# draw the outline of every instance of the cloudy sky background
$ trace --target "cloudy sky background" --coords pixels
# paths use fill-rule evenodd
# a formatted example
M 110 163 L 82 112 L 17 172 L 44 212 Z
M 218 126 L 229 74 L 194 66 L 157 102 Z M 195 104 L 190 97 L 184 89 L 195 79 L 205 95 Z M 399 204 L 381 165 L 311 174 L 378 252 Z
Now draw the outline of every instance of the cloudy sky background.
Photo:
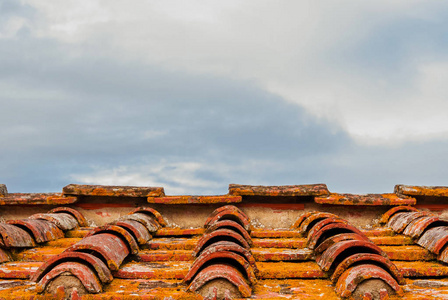
M 448 185 L 448 2 L 434 1 L 180 1 L 107 1 L 0 0 L 0 183 L 6 184 L 10 192 L 38 192 L 59 191 L 68 183 L 163 186 L 167 194 L 224 194 L 229 183 L 272 185 L 318 183 L 326 183 L 331 191 L 356 193 L 391 192 L 395 184 Z

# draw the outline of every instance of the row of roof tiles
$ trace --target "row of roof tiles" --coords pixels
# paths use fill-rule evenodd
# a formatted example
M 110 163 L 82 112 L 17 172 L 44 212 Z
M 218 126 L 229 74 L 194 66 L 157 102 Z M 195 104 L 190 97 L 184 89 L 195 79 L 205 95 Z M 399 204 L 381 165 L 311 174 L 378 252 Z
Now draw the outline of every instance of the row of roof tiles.
M 46 204 L 59 205 L 71 204 L 77 202 L 79 197 L 94 196 L 146 198 L 148 203 L 161 204 L 219 204 L 243 202 L 244 197 L 250 196 L 273 197 L 313 197 L 315 202 L 319 204 L 346 205 L 413 205 L 417 202 L 416 197 L 448 197 L 448 187 L 437 187 L 396 185 L 393 193 L 360 195 L 331 193 L 325 184 L 296 185 L 282 186 L 258 186 L 229 184 L 229 194 L 216 196 L 193 196 L 189 195 L 175 196 L 166 196 L 163 187 L 142 187 L 86 185 L 70 184 L 63 188 L 62 193 L 8 193 L 5 185 L 0 185 L 0 205 L 19 205 L 23 204 L 34 205 Z
M 86 299 L 113 299 L 118 297 L 158 299 L 231 299 L 242 297 L 278 299 L 282 298 L 317 299 L 323 295 L 327 298 L 382 299 L 397 297 L 401 299 L 424 299 L 448 296 L 448 268 L 437 255 L 448 241 L 447 221 L 434 219 L 432 214 L 421 213 L 412 207 L 394 207 L 383 215 L 381 222 L 388 225 L 370 230 L 360 230 L 334 214 L 316 212 L 304 213 L 289 230 L 267 230 L 251 227 L 249 218 L 237 207 L 223 206 L 213 211 L 205 221 L 204 228 L 183 229 L 167 228 L 162 215 L 150 208 L 139 208 L 110 224 L 96 228 L 85 228 L 86 221 L 73 209 L 57 208 L 40 219 L 53 224 L 63 231 L 63 236 L 52 236 L 48 241 L 38 240 L 32 229 L 35 224 L 29 223 L 28 231 L 37 244 L 33 245 L 8 244 L 4 241 L 12 236 L 3 235 L 2 247 L 8 258 L 0 267 L 0 278 L 4 279 L 0 298 L 39 298 L 79 299 L 87 292 Z M 53 215 L 66 214 L 77 222 L 76 228 L 66 224 Z M 6 225 L 24 228 L 25 221 L 36 220 L 36 215 L 24 221 L 13 220 Z M 420 236 L 406 236 L 399 233 L 415 232 L 407 227 L 418 227 Z M 430 235 L 435 247 L 423 242 L 425 235 Z M 416 224 L 424 219 L 426 227 Z M 77 279 L 82 285 L 72 285 Z M 441 232 L 433 235 L 432 230 Z M 413 239 L 418 237 L 417 246 Z
M 351 297 L 356 290 L 355 298 L 369 299 L 376 298 L 387 298 L 391 294 L 403 295 L 403 291 L 399 284 L 405 284 L 405 280 L 399 272 L 397 267 L 390 260 L 387 254 L 370 240 L 367 236 L 346 221 L 333 214 L 314 212 L 306 214 L 301 218 L 295 224 L 304 235 L 307 235 L 307 247 L 313 250 L 315 255 L 317 264 L 325 271 L 329 272 L 331 280 L 336 286 L 336 291 L 339 296 L 344 297 Z M 374 278 L 380 280 L 375 288 L 362 288 L 363 282 Z
M 385 299 L 392 297 L 403 299 L 423 299 L 448 296 L 448 269 L 444 255 L 448 240 L 447 222 L 432 214 L 409 206 L 397 206 L 385 213 L 379 223 L 388 225 L 370 230 L 360 230 L 334 214 L 315 212 L 304 213 L 289 230 L 269 230 L 251 227 L 249 218 L 235 206 L 224 206 L 213 211 L 205 221 L 204 228 L 167 228 L 163 216 L 152 208 L 139 208 L 109 224 L 95 228 L 87 228 L 87 222 L 79 212 L 69 208 L 56 208 L 45 214 L 35 214 L 24 220 L 12 220 L 0 224 L 0 258 L 4 262 L 0 266 L 0 278 L 5 279 L 0 285 L 0 298 L 39 298 L 78 299 L 87 292 L 86 299 L 113 299 L 119 292 L 130 298 L 171 299 L 231 299 L 239 297 L 318 299 L 324 294 L 326 298 Z M 198 204 L 237 203 L 252 196 L 273 197 L 297 197 L 306 196 L 321 204 L 356 205 L 414 205 L 419 197 L 447 197 L 447 187 L 426 187 L 396 186 L 394 194 L 373 194 L 367 195 L 331 194 L 324 184 L 291 186 L 254 186 L 230 185 L 228 196 L 165 196 L 163 188 L 110 186 L 68 185 L 61 194 L 8 194 L 5 186 L 0 186 L 0 202 L 4 204 L 44 204 L 71 203 L 90 197 L 145 198 L 151 203 L 177 204 L 194 203 Z M 78 286 L 72 286 L 77 279 Z

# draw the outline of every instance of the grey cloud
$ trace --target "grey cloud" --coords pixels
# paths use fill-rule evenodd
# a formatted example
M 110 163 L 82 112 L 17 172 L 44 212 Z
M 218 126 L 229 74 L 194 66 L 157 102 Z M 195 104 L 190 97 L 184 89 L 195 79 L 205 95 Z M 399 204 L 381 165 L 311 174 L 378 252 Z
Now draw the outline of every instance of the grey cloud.
M 409 142 L 398 147 L 389 148 L 376 146 L 368 147 L 357 147 L 348 153 L 338 155 L 328 172 L 327 177 L 331 183 L 329 187 L 339 192 L 347 191 L 349 190 L 354 193 L 359 193 L 392 192 L 395 184 L 428 185 L 443 186 L 447 186 L 448 170 L 448 161 L 445 156 L 448 150 L 448 142 L 445 138 L 444 140 L 438 140 L 428 141 L 424 143 L 414 142 Z
M 93 167 L 111 168 L 122 165 L 157 162 L 163 159 L 170 161 L 199 161 L 207 165 L 222 162 L 237 166 L 246 160 L 272 161 L 276 164 L 287 164 L 298 157 L 312 159 L 322 155 L 337 152 L 351 142 L 345 133 L 335 125 L 327 122 L 314 120 L 300 107 L 286 103 L 280 98 L 270 94 L 253 84 L 222 78 L 169 72 L 157 67 L 141 64 L 126 64 L 89 55 L 71 58 L 60 44 L 50 41 L 28 39 L 1 41 L 1 52 L 16 53 L 11 60 L 0 54 L 0 76 L 11 86 L 16 85 L 17 92 L 5 92 L 1 97 L 4 116 L 0 121 L 1 126 L 8 129 L 0 133 L 1 138 L 5 143 L 1 151 L 2 180 L 10 186 L 10 190 L 36 191 L 64 185 L 72 173 L 88 172 Z M 33 54 L 24 60 L 26 49 L 33 48 Z M 197 175 L 205 177 L 209 170 Z M 8 175 L 9 170 L 14 170 L 14 176 Z M 151 136 L 152 132 L 161 133 Z
M 22 3 L 22 1 L 8 0 L 1 0 L 0 3 L 0 13 L 2 16 L 1 20 L 7 20 L 8 17 L 15 16 L 30 18 L 35 15 L 35 9 L 29 5 L 27 4 Z
M 15 22 L 18 19 L 22 20 L 23 22 L 19 28 L 17 28 L 18 32 L 17 31 L 18 35 L 26 35 L 29 31 L 30 21 L 35 19 L 36 13 L 35 9 L 29 5 L 22 2 L 23 1 L 5 0 L 0 0 L 0 37 L 8 31 L 8 24 L 11 20 L 16 19 Z
M 372 85 L 379 80 L 384 80 L 388 86 L 381 86 L 381 89 L 387 89 L 382 97 L 375 100 L 380 102 L 384 99 L 390 99 L 406 89 L 412 89 L 419 72 L 419 65 L 428 61 L 447 60 L 447 55 L 445 50 L 448 45 L 448 18 L 448 5 L 430 1 L 428 2 L 417 2 L 407 7 L 402 7 L 402 11 L 385 11 L 381 8 L 383 3 L 369 4 L 371 11 L 362 6 L 359 12 L 364 15 L 363 21 L 350 31 L 352 38 L 341 34 L 339 38 L 333 45 L 324 49 L 325 53 L 321 58 L 327 68 L 335 70 L 340 70 L 340 74 L 350 74 L 361 77 Z

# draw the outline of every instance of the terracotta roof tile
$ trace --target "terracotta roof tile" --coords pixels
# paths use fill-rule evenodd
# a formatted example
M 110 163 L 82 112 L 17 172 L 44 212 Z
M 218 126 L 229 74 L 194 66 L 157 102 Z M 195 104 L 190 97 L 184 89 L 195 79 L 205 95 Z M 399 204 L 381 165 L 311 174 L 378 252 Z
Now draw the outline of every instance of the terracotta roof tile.
M 391 274 L 379 266 L 371 264 L 362 264 L 353 267 L 345 271 L 339 278 L 336 284 L 336 291 L 339 296 L 344 297 L 350 297 L 361 284 L 365 281 L 374 278 L 381 279 L 384 285 L 382 289 L 377 286 L 373 289 L 368 289 L 359 296 L 366 298 L 366 295 L 370 295 L 370 299 L 373 299 L 373 294 L 379 292 L 380 294 L 380 298 L 384 299 L 389 297 L 389 293 L 386 288 L 387 286 L 393 289 L 396 294 L 403 295 L 403 290 Z
M 440 219 L 438 216 L 430 215 L 415 219 L 411 221 L 405 229 L 403 233 L 404 234 L 409 236 L 412 238 L 417 238 L 421 236 L 426 230 L 428 228 L 439 226 L 448 226 L 448 221 Z
M 154 197 L 148 197 L 147 199 L 148 203 L 161 204 L 218 204 L 237 203 L 242 202 L 242 197 L 240 196 L 223 195 L 219 196 L 190 196 L 184 195 L 186 196 L 176 196 Z
M 367 206 L 376 205 L 416 205 L 416 199 L 411 197 L 401 196 L 392 193 L 386 194 L 368 194 L 364 195 L 348 194 L 337 194 L 333 193 L 328 196 L 324 197 L 316 197 L 314 202 L 321 204 L 344 205 L 369 205 Z
M 85 238 L 96 235 L 101 235 L 101 234 L 106 233 L 110 234 L 119 238 L 127 247 L 130 254 L 137 254 L 139 251 L 139 247 L 136 239 L 133 234 L 130 233 L 126 227 L 116 226 L 118 225 L 107 224 L 109 225 L 104 225 L 96 228 L 89 232 L 85 237 Z M 105 236 L 102 235 L 102 239 Z
M 54 282 L 60 278 L 64 278 L 60 275 L 67 273 L 69 273 L 74 277 L 80 280 L 85 289 L 90 293 L 96 294 L 102 292 L 102 286 L 94 271 L 86 265 L 76 262 L 64 262 L 57 265 L 44 275 L 41 280 L 37 282 L 36 289 L 36 293 L 42 293 Z
M 176 261 L 162 262 L 130 262 L 123 264 L 118 271 L 114 272 L 114 278 L 131 279 L 156 279 L 160 280 L 167 279 L 177 279 L 182 280 L 188 272 L 192 262 Z
M 29 279 L 38 269 L 44 262 L 8 262 L 0 265 L 0 278 L 5 279 Z
M 150 207 L 140 207 L 138 208 L 137 208 L 128 213 L 128 215 L 132 215 L 137 213 L 146 215 L 152 218 L 157 222 L 159 226 L 157 227 L 162 227 L 166 226 L 166 222 L 161 214 L 156 210 Z
M 410 225 L 410 223 L 421 218 L 431 215 L 431 213 L 429 212 L 425 212 L 420 211 L 416 212 L 404 212 L 395 214 L 390 218 L 387 226 L 391 228 L 396 232 L 398 233 L 402 233 L 405 229 L 406 227 Z
M 397 206 L 390 209 L 385 213 L 382 216 L 379 222 L 382 224 L 388 223 L 389 219 L 394 215 L 401 212 L 412 212 L 412 211 L 416 212 L 419 210 L 414 207 L 410 206 Z
M 58 213 L 64 214 L 68 214 L 74 217 L 77 221 L 79 226 L 83 227 L 87 227 L 88 225 L 86 220 L 84 216 L 78 211 L 72 208 L 68 207 L 58 207 L 50 210 L 48 213 L 55 214 L 60 214 Z
M 444 264 L 431 261 L 426 262 L 418 261 L 394 261 L 395 265 L 397 266 L 404 277 L 411 278 L 424 278 L 431 277 L 446 278 L 448 275 L 448 266 Z
M 164 196 L 164 189 L 161 187 L 145 187 L 123 186 L 113 186 L 91 185 L 85 185 L 71 184 L 63 187 L 63 194 L 66 195 L 98 196 L 123 197 L 157 197 Z
M 448 187 L 444 186 L 420 186 L 400 185 L 396 185 L 395 188 L 395 193 L 399 195 L 418 196 L 427 196 L 444 197 L 448 197 Z
M 44 214 L 35 214 L 29 217 L 31 218 L 29 219 L 44 220 L 54 224 L 55 225 L 60 229 L 64 231 L 71 230 L 76 228 L 79 226 L 78 222 L 76 218 L 70 214 L 64 213 L 58 213 L 50 214 L 52 213 L 48 213 Z
M 247 185 L 229 184 L 229 195 L 246 196 L 321 196 L 330 194 L 325 184 L 296 185 L 274 186 L 259 186 Z
M 7 221 L 7 223 L 18 227 L 23 229 L 29 233 L 34 240 L 38 243 L 42 243 L 58 239 L 64 237 L 62 230 L 57 227 L 54 223 L 44 220 L 25 219 L 21 220 L 13 220 Z
M 10 193 L 0 198 L 0 205 L 63 205 L 75 203 L 77 201 L 77 197 L 69 196 L 65 196 L 59 193 Z
M 0 223 L 0 233 L 1 237 L 0 246 L 7 248 L 26 248 L 36 246 L 32 235 L 25 230 L 15 225 L 9 224 Z
M 195 257 L 192 250 L 159 250 L 145 249 L 141 249 L 136 256 L 137 260 L 143 262 L 156 262 L 185 261 L 194 261 Z

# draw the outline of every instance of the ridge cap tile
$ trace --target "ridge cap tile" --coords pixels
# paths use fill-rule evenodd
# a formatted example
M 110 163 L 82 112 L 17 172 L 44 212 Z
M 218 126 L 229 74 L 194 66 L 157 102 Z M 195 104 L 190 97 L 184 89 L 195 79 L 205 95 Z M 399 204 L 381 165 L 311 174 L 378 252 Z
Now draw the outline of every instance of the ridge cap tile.
M 229 184 L 229 195 L 246 196 L 319 196 L 328 195 L 329 191 L 326 184 L 318 183 L 320 184 L 287 185 L 274 185 L 270 186 L 256 185 Z
M 71 204 L 77 202 L 77 197 L 73 196 L 66 196 L 61 193 L 8 193 L 7 195 L 0 197 L 0 205 L 58 205 Z
M 159 204 L 220 204 L 237 203 L 242 202 L 242 197 L 237 195 L 231 195 L 227 194 L 225 195 L 174 195 L 155 197 L 148 197 L 147 200 L 148 203 Z
M 403 195 L 398 195 L 394 193 L 390 193 L 374 194 L 371 193 L 367 194 L 360 194 L 338 193 L 331 193 L 327 196 L 323 196 L 315 197 L 315 202 L 319 204 L 347 205 L 374 205 L 372 206 L 381 205 L 416 205 L 416 200 L 415 198 Z
M 62 193 L 65 195 L 93 196 L 99 196 L 122 197 L 157 197 L 165 195 L 163 187 L 154 187 L 132 186 L 126 186 L 104 185 L 89 185 L 73 184 L 69 184 L 63 188 Z
M 398 184 L 394 187 L 394 192 L 399 195 L 418 196 L 427 196 L 444 197 L 448 197 L 448 186 L 418 186 Z

